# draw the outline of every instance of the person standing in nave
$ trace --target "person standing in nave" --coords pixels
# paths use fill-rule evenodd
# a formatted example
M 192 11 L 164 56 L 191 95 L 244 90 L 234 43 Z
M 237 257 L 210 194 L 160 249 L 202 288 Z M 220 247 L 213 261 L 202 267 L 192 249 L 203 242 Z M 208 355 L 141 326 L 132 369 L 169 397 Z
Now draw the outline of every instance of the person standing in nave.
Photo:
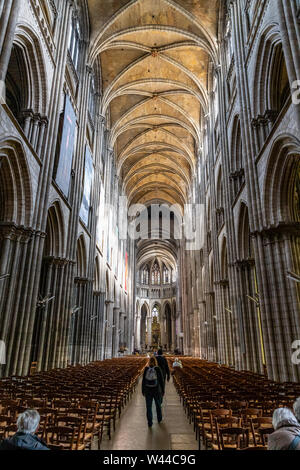
M 164 383 L 165 383 L 167 377 L 167 379 L 169 383 L 170 377 L 170 372 L 168 362 L 164 356 L 163 355 L 163 351 L 161 348 L 158 350 L 157 357 L 157 362 L 162 372 L 163 376 Z
M 164 393 L 165 390 L 163 376 L 160 367 L 158 367 L 157 361 L 155 357 L 151 357 L 149 361 L 149 365 L 145 368 L 143 377 L 142 386 L 142 393 L 146 401 L 146 405 L 148 425 L 151 428 L 153 424 L 153 420 L 152 407 L 153 400 L 155 401 L 158 424 L 162 421 L 162 411 L 161 406 Z

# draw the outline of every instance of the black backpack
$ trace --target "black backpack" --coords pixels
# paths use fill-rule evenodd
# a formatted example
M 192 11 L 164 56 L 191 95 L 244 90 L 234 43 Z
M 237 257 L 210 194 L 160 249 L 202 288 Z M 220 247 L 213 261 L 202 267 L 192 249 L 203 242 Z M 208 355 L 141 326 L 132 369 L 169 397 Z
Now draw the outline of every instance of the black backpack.
M 157 372 L 154 366 L 152 369 L 150 366 L 146 372 L 145 379 L 146 386 L 150 388 L 154 388 L 158 386 L 158 379 Z

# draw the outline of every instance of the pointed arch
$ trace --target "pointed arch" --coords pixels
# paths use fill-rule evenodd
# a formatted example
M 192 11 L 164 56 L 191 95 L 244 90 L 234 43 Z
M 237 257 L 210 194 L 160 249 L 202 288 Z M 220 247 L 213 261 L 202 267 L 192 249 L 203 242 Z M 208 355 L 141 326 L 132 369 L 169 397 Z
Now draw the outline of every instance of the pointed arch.
M 48 211 L 47 221 L 46 226 L 46 237 L 45 241 L 44 252 L 45 256 L 49 256 L 57 258 L 62 258 L 64 253 L 65 228 L 64 227 L 64 218 L 62 213 L 61 206 L 59 201 L 55 201 L 50 207 Z
M 243 201 L 240 206 L 238 221 L 237 235 L 238 245 L 238 252 L 240 260 L 247 260 L 253 257 L 251 238 L 250 231 L 249 216 L 248 207 Z
M 300 141 L 292 135 L 281 135 L 275 141 L 271 149 L 268 161 L 267 169 L 264 180 L 264 206 L 265 222 L 266 226 L 273 225 L 277 225 L 281 223 L 287 223 L 300 222 L 299 189 L 299 175 L 300 153 Z
M 32 189 L 30 175 L 25 151 L 22 144 L 16 138 L 9 138 L 0 142 L 0 159 L 1 163 L 0 170 L 0 220 L 4 222 L 12 222 L 18 225 L 23 225 L 30 228 L 32 215 Z
M 283 53 L 281 33 L 277 24 L 272 24 L 262 33 L 260 42 L 257 51 L 257 60 L 253 83 L 254 97 L 254 116 L 264 116 L 267 112 L 276 114 L 269 117 L 273 120 L 280 111 L 290 94 L 290 89 L 288 77 L 286 69 L 285 58 Z
M 231 166 L 232 172 L 238 171 L 243 168 L 243 155 L 242 140 L 241 127 L 240 118 L 237 114 L 234 119 L 231 137 Z
M 25 109 L 30 109 L 35 113 L 39 113 L 44 117 L 47 113 L 47 104 L 48 98 L 47 79 L 43 54 L 40 44 L 40 40 L 29 25 L 22 23 L 17 26 L 15 36 L 14 45 L 23 57 L 25 69 L 22 73 L 26 74 L 27 94 L 27 100 L 25 103 Z

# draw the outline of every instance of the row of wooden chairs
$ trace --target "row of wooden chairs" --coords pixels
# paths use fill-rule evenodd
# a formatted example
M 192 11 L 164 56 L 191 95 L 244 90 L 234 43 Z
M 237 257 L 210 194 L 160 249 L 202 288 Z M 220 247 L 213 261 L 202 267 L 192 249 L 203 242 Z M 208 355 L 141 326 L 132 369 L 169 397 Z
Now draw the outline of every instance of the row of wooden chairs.
M 247 371 L 239 371 L 195 358 L 182 358 L 183 368 L 175 370 L 173 376 L 174 383 L 185 411 L 189 420 L 193 425 L 200 449 L 202 444 L 207 448 L 222 450 L 227 449 L 267 449 L 267 436 L 274 431 L 272 425 L 272 414 L 275 409 L 282 406 L 292 407 L 294 401 L 300 394 L 299 384 L 288 383 L 280 384 L 269 380 L 264 376 Z
M 130 357 L 96 362 L 85 366 L 78 366 L 48 371 L 25 377 L 11 377 L 0 380 L 0 439 L 11 437 L 16 431 L 16 422 L 18 415 L 28 409 L 36 409 L 41 417 L 38 436 L 46 442 L 49 448 L 67 450 L 82 450 L 90 448 L 96 437 L 99 450 L 106 429 L 109 440 L 116 427 L 116 421 L 120 416 L 122 410 L 130 398 L 137 384 L 138 379 L 146 365 L 147 359 Z

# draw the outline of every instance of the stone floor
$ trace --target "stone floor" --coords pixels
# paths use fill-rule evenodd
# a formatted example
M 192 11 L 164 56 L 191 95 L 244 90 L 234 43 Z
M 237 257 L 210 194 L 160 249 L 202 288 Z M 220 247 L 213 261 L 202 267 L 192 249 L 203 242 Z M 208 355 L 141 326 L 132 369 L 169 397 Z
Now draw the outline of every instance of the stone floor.
M 135 392 L 130 402 L 123 411 L 120 419 L 117 423 L 115 432 L 110 441 L 106 438 L 102 441 L 101 450 L 197 450 L 198 447 L 192 425 L 190 425 L 184 411 L 171 379 L 166 388 L 163 407 L 163 422 L 158 425 L 156 417 L 155 407 L 153 404 L 153 424 L 152 428 L 148 428 L 146 416 L 146 411 L 145 400 L 141 392 L 141 382 L 139 383 Z

